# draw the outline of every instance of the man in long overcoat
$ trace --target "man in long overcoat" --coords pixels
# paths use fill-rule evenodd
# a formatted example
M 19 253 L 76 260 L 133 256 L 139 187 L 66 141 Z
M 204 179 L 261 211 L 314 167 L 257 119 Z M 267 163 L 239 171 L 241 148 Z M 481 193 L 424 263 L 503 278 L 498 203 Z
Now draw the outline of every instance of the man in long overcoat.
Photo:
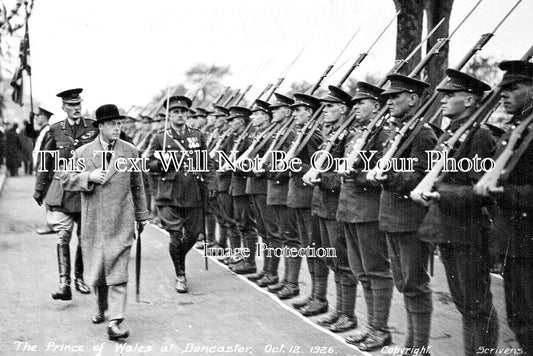
M 82 248 L 86 270 L 86 282 L 95 288 L 98 306 L 97 314 L 92 319 L 93 323 L 100 323 L 105 320 L 104 313 L 109 307 L 109 319 L 108 333 L 110 340 L 129 336 L 128 330 L 121 330 L 118 325 L 123 321 L 126 301 L 129 256 L 134 234 L 135 221 L 142 226 L 148 218 L 141 172 L 135 169 L 128 160 L 139 157 L 136 147 L 120 139 L 120 118 L 118 109 L 114 104 L 100 106 L 96 111 L 96 120 L 93 125 L 99 128 L 100 134 L 94 141 L 79 148 L 76 152 L 76 159 L 85 165 L 81 172 L 66 172 L 60 176 L 65 190 L 81 191 L 82 215 Z M 112 154 L 98 151 L 112 151 Z

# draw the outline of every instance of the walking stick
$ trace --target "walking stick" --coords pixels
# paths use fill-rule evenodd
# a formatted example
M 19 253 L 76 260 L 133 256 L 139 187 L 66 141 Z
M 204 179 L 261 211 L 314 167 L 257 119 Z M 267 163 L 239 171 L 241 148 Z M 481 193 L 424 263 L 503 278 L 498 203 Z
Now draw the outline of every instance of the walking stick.
M 140 301 L 140 283 L 141 261 L 141 236 L 143 228 L 142 223 L 137 222 L 137 233 L 136 254 L 136 302 L 139 303 Z

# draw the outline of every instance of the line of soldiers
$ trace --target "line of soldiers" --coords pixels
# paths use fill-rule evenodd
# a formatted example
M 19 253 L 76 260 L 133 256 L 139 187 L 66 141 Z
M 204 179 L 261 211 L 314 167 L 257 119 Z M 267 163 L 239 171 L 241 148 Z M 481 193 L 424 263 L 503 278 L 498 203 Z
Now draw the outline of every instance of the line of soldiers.
M 362 160 L 341 174 L 332 167 L 311 179 L 307 176 L 313 155 L 329 143 L 332 158 L 348 157 L 370 123 L 386 105 L 391 117 L 371 134 L 366 150 L 377 151 L 369 160 L 373 168 L 390 146 L 399 131 L 420 109 L 428 83 L 404 75 L 392 74 L 387 77 L 390 85 L 386 90 L 361 81 L 354 96 L 335 86 L 329 86 L 329 95 L 320 98 L 304 93 L 296 93 L 291 97 L 276 92 L 274 102 L 256 100 L 251 108 L 214 106 L 212 111 L 202 108 L 191 109 L 192 100 L 185 96 L 171 96 L 162 108 L 169 111 L 166 132 L 163 112 L 154 120 L 147 118 L 135 124 L 152 128 L 136 131 L 123 125 L 124 133 L 130 135 L 142 156 L 147 157 L 150 171 L 144 175 L 153 213 L 170 236 L 169 253 L 175 268 L 177 293 L 188 293 L 185 265 L 186 255 L 203 233 L 212 248 L 247 248 L 250 253 L 220 257 L 234 273 L 241 274 L 283 299 L 298 297 L 302 256 L 288 254 L 283 257 L 284 276 L 279 275 L 280 256 L 265 253 L 262 269 L 256 268 L 257 246 L 286 251 L 297 248 L 334 249 L 335 255 L 322 258 L 308 253 L 306 258 L 312 284 L 310 295 L 291 304 L 305 316 L 323 315 L 330 308 L 326 295 L 329 270 L 333 271 L 336 293 L 335 308 L 316 323 L 334 332 L 343 332 L 357 327 L 357 318 L 354 313 L 357 285 L 361 284 L 367 308 L 368 327 L 347 337 L 346 341 L 366 351 L 376 350 L 393 342 L 388 321 L 394 285 L 403 294 L 407 326 L 405 345 L 408 354 L 428 354 L 432 306 L 428 266 L 435 244 L 439 248 L 453 300 L 463 317 L 464 353 L 471 356 L 483 348 L 494 354 L 498 339 L 498 320 L 490 291 L 491 254 L 502 255 L 505 259 L 504 279 L 508 322 L 525 354 L 533 354 L 532 238 L 531 146 L 523 153 L 503 186 L 496 188 L 476 184 L 484 172 L 447 172 L 431 191 L 421 192 L 425 205 L 408 198 L 429 169 L 427 152 L 443 145 L 479 107 L 489 86 L 476 78 L 453 69 L 447 69 L 448 80 L 436 90 L 442 93 L 441 111 L 452 122 L 442 136 L 427 124 L 422 127 L 399 158 L 416 158 L 412 171 L 365 169 Z M 497 158 L 505 148 L 515 127 L 532 114 L 533 64 L 525 61 L 503 61 L 499 66 L 505 72 L 500 85 L 503 108 L 514 117 L 504 135 L 483 125 L 465 140 L 462 158 Z M 266 156 L 273 146 L 288 153 L 305 128 L 311 128 L 294 156 L 300 160 L 300 170 L 273 172 Z M 69 299 L 70 279 L 65 260 L 72 225 L 62 217 L 58 250 L 61 282 L 58 299 Z M 261 164 L 250 170 L 229 169 L 217 151 L 229 155 L 259 157 Z M 39 174 L 35 198 L 40 202 L 44 196 L 43 178 L 53 183 L 53 174 Z M 68 157 L 67 149 L 80 140 L 79 136 L 56 142 L 54 147 Z M 50 132 L 65 133 L 73 124 L 68 119 L 52 126 Z M 317 110 L 323 110 L 321 125 L 308 125 Z M 179 167 L 164 167 L 173 159 L 185 162 Z M 339 134 L 339 129 L 354 114 L 354 122 Z M 208 151 L 210 159 L 205 163 L 197 154 Z M 93 137 L 89 130 L 81 135 L 90 141 Z M 48 190 L 45 201 L 52 208 L 50 200 Z
M 329 94 L 322 98 L 298 92 L 292 98 L 277 92 L 272 103 L 258 99 L 251 108 L 214 106 L 212 112 L 199 108 L 208 123 L 201 132 L 185 125 L 192 105 L 187 97 L 170 97 L 170 124 L 167 141 L 167 150 L 208 150 L 212 157 L 208 173 L 202 175 L 180 172 L 163 172 L 157 152 L 161 150 L 164 135 L 162 131 L 153 138 L 149 154 L 154 170 L 160 169 L 155 202 L 163 225 L 171 235 L 169 251 L 176 268 L 176 291 L 187 292 L 184 258 L 202 229 L 204 212 L 210 246 L 246 248 L 251 253 L 220 258 L 235 273 L 242 274 L 284 300 L 298 296 L 301 256 L 284 255 L 284 277 L 278 274 L 279 255 L 265 253 L 262 269 L 258 270 L 256 262 L 257 245 L 288 252 L 292 248 L 334 248 L 336 255 L 322 258 L 309 254 L 306 258 L 312 283 L 311 294 L 292 304 L 305 316 L 324 314 L 328 309 L 327 290 L 328 270 L 332 270 L 336 287 L 335 309 L 316 323 L 334 332 L 343 332 L 357 327 L 357 319 L 354 313 L 357 285 L 361 284 L 367 307 L 368 327 L 347 337 L 346 341 L 366 351 L 376 350 L 392 342 L 388 321 L 394 284 L 403 295 L 407 325 L 405 347 L 412 354 L 429 354 L 432 299 L 428 266 L 436 244 L 439 248 L 454 302 L 463 316 L 465 355 L 471 355 L 483 348 L 494 354 L 498 338 L 498 320 L 490 291 L 491 254 L 505 255 L 505 289 L 509 323 L 525 353 L 532 353 L 531 240 L 528 227 L 531 223 L 529 150 L 523 155 L 504 188 L 479 190 L 471 189 L 483 173 L 473 171 L 450 173 L 431 190 L 422 194 L 427 204 L 422 205 L 410 199 L 409 194 L 427 173 L 428 151 L 438 148 L 476 111 L 490 87 L 474 77 L 453 69 L 447 69 L 449 80 L 436 89 L 442 93 L 441 111 L 452 123 L 442 135 L 427 124 L 423 126 L 400 158 L 416 158 L 412 171 L 364 171 L 362 161 L 341 175 L 332 168 L 311 181 L 306 181 L 305 174 L 310 167 L 311 159 L 353 112 L 357 118 L 334 143 L 330 153 L 335 158 L 347 157 L 369 123 L 386 104 L 391 116 L 364 149 L 378 152 L 369 160 L 372 167 L 380 159 L 399 130 L 421 107 L 428 83 L 398 74 L 388 75 L 390 85 L 387 90 L 360 81 L 353 97 L 339 87 L 329 85 Z M 251 153 L 262 160 L 283 128 L 281 151 L 289 151 L 293 140 L 319 109 L 323 108 L 322 126 L 313 126 L 302 150 L 296 153 L 303 169 L 279 173 L 257 167 L 247 171 L 229 169 L 216 151 L 239 157 Z M 501 84 L 503 105 L 515 125 L 531 112 L 533 64 L 523 61 L 504 61 L 499 66 L 505 73 Z M 467 141 L 464 157 L 497 157 L 514 127 L 504 134 L 483 125 Z M 499 238 L 493 237 L 493 231 L 504 232 Z M 215 238 L 215 224 L 220 234 Z

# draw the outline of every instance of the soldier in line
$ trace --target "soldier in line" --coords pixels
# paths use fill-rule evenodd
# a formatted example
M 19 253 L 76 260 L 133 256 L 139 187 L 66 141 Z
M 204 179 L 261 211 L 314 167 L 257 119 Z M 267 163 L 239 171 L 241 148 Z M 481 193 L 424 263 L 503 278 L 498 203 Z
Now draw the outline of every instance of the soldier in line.
M 492 197 L 497 202 L 494 221 L 495 229 L 495 252 L 505 258 L 504 270 L 503 274 L 507 316 L 507 320 L 525 354 L 533 356 L 533 241 L 530 236 L 533 229 L 533 189 L 532 185 L 533 179 L 533 145 L 529 144 L 506 179 L 505 184 L 494 189 L 490 188 L 486 185 L 475 185 L 475 192 L 484 197 Z M 515 60 L 501 62 L 498 67 L 505 72 L 499 85 L 502 89 L 501 97 L 504 109 L 509 114 L 513 115 L 509 123 L 510 129 L 497 141 L 495 159 L 504 151 L 514 128 L 533 112 L 533 63 Z M 531 124 L 524 134 L 531 135 Z
M 39 205 L 46 204 L 47 212 L 47 222 L 58 235 L 57 250 L 58 265 L 60 280 L 58 290 L 52 293 L 52 299 L 67 300 L 72 300 L 70 272 L 71 266 L 69 245 L 74 225 L 77 224 L 78 246 L 76 252 L 74 277 L 75 275 L 75 287 L 81 294 L 89 294 L 90 290 L 83 280 L 83 261 L 80 243 L 81 236 L 80 231 L 81 200 L 79 192 L 65 192 L 61 186 L 58 179 L 60 172 L 54 172 L 54 157 L 48 153 L 44 158 L 46 171 L 37 173 L 34 198 Z M 71 158 L 74 150 L 83 145 L 92 141 L 98 133 L 92 125 L 93 120 L 82 117 L 81 112 L 81 88 L 66 90 L 57 94 L 62 100 L 62 109 L 67 113 L 67 118 L 51 126 L 42 150 L 57 151 L 56 160 Z
M 296 157 L 302 161 L 301 172 L 288 171 L 284 173 L 289 176 L 287 199 L 287 205 L 293 212 L 295 219 L 301 247 L 309 247 L 320 248 L 321 244 L 318 223 L 318 218 L 311 215 L 311 207 L 313 192 L 313 187 L 303 183 L 302 176 L 309 170 L 311 158 L 323 141 L 323 136 L 317 127 L 310 135 L 312 135 L 308 142 Z M 309 255 L 306 256 L 308 268 L 311 278 L 311 294 L 303 300 L 296 301 L 292 304 L 303 316 L 312 316 L 327 313 L 328 305 L 326 296 L 327 290 L 328 269 L 322 259 Z M 294 93 L 295 102 L 291 105 L 293 118 L 295 121 L 295 125 L 284 147 L 285 153 L 289 150 L 291 142 L 320 106 L 320 100 L 313 96 L 302 93 Z M 294 280 L 298 280 L 298 276 L 295 276 Z M 293 270 L 295 274 L 300 272 Z
M 294 210 L 287 208 L 288 177 L 283 179 L 274 179 L 274 174 L 267 174 L 267 205 L 272 207 L 277 225 L 279 229 L 279 233 L 272 242 L 272 248 L 298 248 L 301 246 L 295 222 Z M 268 286 L 268 291 L 274 293 L 281 299 L 288 299 L 293 297 L 299 295 L 299 273 L 301 262 L 301 257 L 292 257 L 284 256 L 284 278 L 277 283 Z M 292 110 L 290 106 L 294 103 L 293 99 L 282 94 L 278 93 L 274 93 L 276 101 L 269 106 L 272 112 L 272 123 L 278 123 L 278 128 L 292 119 Z M 279 262 L 279 257 L 273 256 L 270 262 L 271 272 L 277 274 Z M 271 141 L 270 139 L 267 145 L 270 145 Z
M 205 163 L 197 160 L 194 153 L 189 154 L 184 152 L 206 150 L 204 135 L 198 130 L 189 127 L 185 124 L 192 101 L 186 96 L 174 96 L 169 98 L 169 118 L 170 124 L 167 130 L 156 134 L 152 140 L 149 153 L 149 169 L 161 173 L 158 182 L 156 194 L 156 208 L 163 227 L 170 234 L 169 247 L 169 253 L 175 268 L 176 278 L 175 290 L 179 293 L 188 293 L 188 288 L 185 270 L 186 253 L 194 246 L 198 236 L 204 229 L 203 217 L 206 194 L 211 194 L 215 189 L 214 182 L 211 178 L 212 172 L 204 176 L 199 173 L 191 172 L 191 169 L 205 169 Z M 163 170 L 161 159 L 168 159 L 170 155 L 167 151 L 174 151 L 178 162 L 183 153 L 193 160 L 194 168 L 184 164 L 180 167 L 170 167 L 167 171 Z M 156 151 L 164 151 L 163 153 L 156 155 Z
M 312 203 L 312 213 L 319 218 L 319 229 L 323 248 L 334 248 L 336 252 L 336 257 L 326 257 L 326 264 L 334 273 L 334 278 L 336 286 L 336 310 L 321 319 L 317 323 L 333 332 L 343 332 L 357 327 L 357 319 L 354 313 L 357 287 L 357 281 L 350 268 L 347 255 L 346 241 L 342 225 L 336 219 L 340 188 L 340 179 L 332 168 L 328 171 L 320 174 L 315 182 Z M 350 111 L 352 97 L 339 87 L 329 85 L 329 94 L 320 100 L 325 103 L 324 114 L 324 122 L 330 128 L 326 135 L 336 132 L 346 118 Z M 329 153 L 335 158 L 340 158 L 343 145 L 341 142 Z
M 228 241 L 233 249 L 241 247 L 241 232 L 244 233 L 247 229 L 237 227 L 238 221 L 234 213 L 234 203 L 233 198 L 230 192 L 232 177 L 231 172 L 217 172 L 216 175 L 218 192 L 215 213 L 219 227 L 220 234 L 218 244 L 222 248 L 228 248 Z M 220 140 L 217 151 L 223 152 L 229 157 L 235 140 L 242 134 L 248 121 L 251 113 L 247 108 L 234 106 L 229 108 L 230 115 L 227 119 L 229 123 L 229 127 L 227 131 L 220 136 L 217 141 Z M 215 160 L 219 154 L 215 152 Z M 244 205 L 239 208 L 244 209 Z M 225 256 L 222 260 L 226 260 Z M 220 167 L 220 161 L 218 167 Z
M 343 224 L 347 247 L 347 252 L 350 268 L 361 284 L 366 302 L 368 326 L 366 331 L 353 334 L 346 339 L 347 343 L 355 344 L 361 351 L 373 351 L 390 344 L 392 340 L 388 324 L 388 320 L 393 291 L 393 281 L 385 234 L 379 230 L 379 207 L 381 188 L 366 179 L 366 172 L 362 171 L 363 163 L 360 159 L 357 168 L 347 167 L 348 171 L 342 179 L 336 219 Z M 344 152 L 345 157 L 350 154 L 355 142 L 364 132 L 365 128 L 381 109 L 385 101 L 381 95 L 383 89 L 359 80 L 356 93 L 352 100 L 356 121 L 353 127 L 354 131 L 347 137 Z M 367 151 L 379 151 L 383 146 L 388 135 L 387 130 L 382 130 Z M 380 157 L 375 154 L 370 164 L 375 164 Z
M 424 176 L 424 172 L 427 168 L 427 159 L 426 150 L 432 150 L 438 140 L 430 127 L 424 126 L 402 157 L 410 157 L 418 159 L 413 166 L 415 172 L 397 172 L 389 171 L 382 175 L 376 175 L 374 170 L 370 171 L 367 178 L 372 181 L 382 184 L 379 215 L 379 226 L 386 234 L 394 281 L 399 292 L 404 295 L 404 301 L 407 314 L 407 334 L 405 342 L 405 347 L 421 354 L 428 352 L 432 306 L 431 290 L 429 286 L 428 262 L 432 249 L 428 243 L 421 241 L 417 231 L 426 213 L 426 208 L 417 204 L 409 198 L 409 194 Z M 392 74 L 387 77 L 391 83 L 391 87 L 381 94 L 387 96 L 387 103 L 392 119 L 391 124 L 398 127 L 407 122 L 415 113 L 421 104 L 423 93 L 430 84 L 402 75 Z M 391 130 L 395 136 L 395 130 Z
M 471 188 L 483 174 L 472 170 L 468 172 L 447 172 L 443 181 L 439 182 L 434 192 L 424 192 L 424 198 L 433 201 L 419 231 L 422 240 L 439 245 L 441 260 L 444 266 L 451 295 L 458 310 L 463 315 L 463 339 L 465 355 L 475 355 L 482 348 L 496 348 L 498 339 L 498 317 L 492 301 L 490 274 L 491 259 L 489 249 L 489 239 L 490 219 L 486 205 L 489 201 L 482 199 L 476 199 Z M 485 91 L 491 90 L 487 84 L 469 75 L 453 69 L 447 69 L 446 73 L 450 80 L 436 90 L 445 94 L 441 100 L 443 115 L 451 120 L 446 132 L 438 140 L 442 145 L 477 109 Z M 457 159 L 466 157 L 471 159 L 476 155 L 481 159 L 492 156 L 496 141 L 489 129 L 481 126 L 468 141 L 468 146 Z
M 267 199 L 268 185 L 266 176 L 256 176 L 252 173 L 247 179 L 246 186 L 246 192 L 250 197 L 254 216 L 256 220 L 258 230 L 264 244 L 269 248 L 274 247 L 274 241 L 279 240 L 280 228 L 277 224 L 275 211 L 273 207 L 267 204 Z M 275 284 L 279 282 L 279 278 L 277 273 L 279 258 L 273 255 L 264 254 L 264 260 L 263 271 L 248 277 L 248 279 L 254 281 L 259 287 L 267 287 Z M 270 128 L 272 123 L 272 110 L 269 103 L 258 100 L 254 109 L 253 107 L 251 117 L 253 126 L 257 135 L 264 134 L 266 130 Z M 260 158 L 264 155 L 266 148 L 262 148 L 257 154 Z
M 204 234 L 207 248 L 213 247 L 217 247 L 216 234 L 216 230 L 217 218 L 216 214 L 220 209 L 216 205 L 218 204 L 217 200 L 217 195 L 209 199 L 205 217 L 206 227 L 206 231 L 199 236 L 198 241 L 195 246 L 196 249 L 204 249 Z M 205 122 L 203 122 L 201 118 L 205 119 L 208 115 L 213 113 L 200 107 L 196 107 L 194 116 L 192 115 L 193 120 L 191 122 L 192 127 L 199 130 L 204 126 Z M 217 131 L 217 136 L 220 136 L 226 130 Z M 228 117 L 224 115 L 216 115 L 219 116 Z M 210 151 L 212 147 L 207 146 Z M 223 126 L 227 127 L 227 123 Z
M 207 121 L 207 117 L 211 112 L 201 107 L 197 107 L 194 109 L 195 113 L 190 117 L 193 119 L 191 123 L 191 126 L 196 129 L 201 130 L 206 125 Z
M 233 201 L 233 217 L 238 231 L 238 235 L 232 233 L 230 236 L 230 243 L 234 249 L 240 247 L 248 248 L 250 252 L 248 256 L 242 256 L 239 254 L 234 254 L 231 258 L 227 260 L 230 270 L 238 274 L 244 274 L 255 273 L 257 270 L 255 261 L 256 245 L 258 238 L 257 224 L 251 208 L 251 198 L 246 192 L 247 177 L 241 172 L 232 170 L 231 174 L 230 185 L 228 193 L 231 197 Z M 244 124 L 250 120 L 251 112 L 247 112 L 241 111 L 239 118 L 231 119 L 231 124 L 234 129 L 235 137 L 240 137 L 244 132 L 245 128 Z M 243 153 L 250 144 L 251 134 L 249 132 L 236 149 L 236 157 Z
M 129 337 L 129 331 L 118 326 L 124 321 L 127 296 L 128 266 L 131 246 L 133 242 L 135 220 L 141 232 L 148 217 L 146 206 L 141 172 L 117 172 L 115 165 L 117 157 L 138 158 L 138 149 L 133 145 L 119 139 L 121 122 L 124 117 L 120 115 L 117 107 L 111 103 L 99 107 L 96 111 L 96 120 L 92 125 L 99 128 L 99 135 L 94 141 L 84 145 L 76 150 L 76 157 L 85 160 L 87 167 L 83 172 L 66 172 L 61 174 L 61 181 L 66 191 L 76 191 L 81 192 L 84 215 L 81 220 L 83 227 L 82 245 L 87 267 L 88 282 L 95 288 L 97 311 L 91 321 L 97 325 L 105 320 L 105 311 L 109 308 L 108 338 L 114 340 Z M 104 150 L 114 152 L 106 155 L 107 167 L 103 166 L 103 159 L 95 152 Z M 113 209 L 119 205 L 121 209 Z

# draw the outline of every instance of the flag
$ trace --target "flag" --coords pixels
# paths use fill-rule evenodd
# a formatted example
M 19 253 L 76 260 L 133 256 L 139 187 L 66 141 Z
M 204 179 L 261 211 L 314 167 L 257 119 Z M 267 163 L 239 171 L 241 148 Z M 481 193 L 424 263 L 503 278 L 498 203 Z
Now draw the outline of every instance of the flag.
M 12 86 L 13 90 L 11 97 L 13 101 L 13 102 L 17 103 L 21 106 L 23 106 L 23 71 L 22 67 L 18 66 L 12 79 L 10 85 Z
M 26 71 L 27 75 L 31 76 L 30 48 L 29 36 L 28 23 L 28 14 L 26 17 L 25 32 L 24 36 L 20 43 L 19 53 L 19 57 L 20 63 L 15 72 L 12 80 L 10 84 L 13 88 L 13 91 L 11 96 L 13 101 L 17 103 L 21 106 L 23 106 L 23 72 Z

